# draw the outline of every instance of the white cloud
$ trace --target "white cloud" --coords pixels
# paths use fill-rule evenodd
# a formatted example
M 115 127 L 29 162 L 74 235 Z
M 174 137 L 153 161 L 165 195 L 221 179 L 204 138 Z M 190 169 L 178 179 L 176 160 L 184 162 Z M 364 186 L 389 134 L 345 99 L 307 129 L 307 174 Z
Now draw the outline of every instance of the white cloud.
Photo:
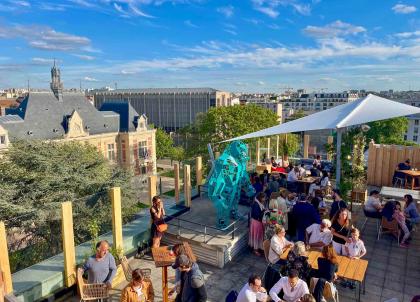
M 279 14 L 280 13 L 276 10 L 270 7 L 258 6 L 254 9 L 272 18 L 277 18 Z
M 395 13 L 400 14 L 408 14 L 413 13 L 417 11 L 417 8 L 414 6 L 407 5 L 399 3 L 392 7 L 392 9 Z
M 96 79 L 91 77 L 86 76 L 85 78 L 84 76 L 84 80 L 90 82 L 96 82 L 100 81 Z
M 185 20 L 184 23 L 186 25 L 189 27 L 196 28 L 200 28 L 195 24 L 190 21 L 192 20 Z
M 225 28 L 224 31 L 232 35 L 236 36 L 237 34 L 237 32 L 231 29 Z
M 263 81 L 258 81 L 258 85 L 263 86 L 265 85 L 265 82 Z
M 342 36 L 351 35 L 355 35 L 366 31 L 365 27 L 354 25 L 337 20 L 337 21 L 331 23 L 322 27 L 314 26 L 308 26 L 303 29 L 303 33 L 310 36 L 317 38 L 328 38 Z
M 229 18 L 233 16 L 234 14 L 234 7 L 231 5 L 226 6 L 217 8 L 217 12 L 221 13 L 223 15 L 227 18 Z
M 293 8 L 293 10 L 299 14 L 307 16 L 311 15 L 311 8 L 312 10 L 311 4 L 307 4 L 301 3 L 297 0 L 251 0 L 253 5 L 254 9 L 272 18 L 277 18 L 280 13 L 279 11 L 280 7 L 289 7 Z M 312 3 L 315 4 L 317 3 Z
M 82 60 L 90 61 L 95 60 L 95 57 L 89 55 L 77 54 L 73 54 L 73 56 L 77 57 Z
M 61 62 L 61 60 L 51 59 L 36 57 L 35 57 L 31 59 L 32 63 L 38 65 L 53 65 L 55 61 L 57 63 Z
M 30 46 L 37 49 L 46 50 L 65 51 L 76 50 L 90 46 L 91 42 L 87 37 L 79 36 L 56 31 L 54 29 L 44 26 L 33 25 L 33 26 L 16 25 L 11 27 L 4 26 L 0 28 L 0 38 L 7 39 L 22 38 L 27 41 Z
M 420 30 L 412 32 L 403 32 L 395 34 L 396 37 L 401 38 L 405 38 L 420 37 Z

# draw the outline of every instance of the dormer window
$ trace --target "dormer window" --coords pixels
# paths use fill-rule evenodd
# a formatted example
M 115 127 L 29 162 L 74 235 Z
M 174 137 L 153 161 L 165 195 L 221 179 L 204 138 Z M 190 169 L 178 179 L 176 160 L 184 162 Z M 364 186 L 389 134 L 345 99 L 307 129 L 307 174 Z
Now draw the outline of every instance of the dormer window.
M 33 133 L 30 129 L 27 133 L 28 135 L 32 135 Z
M 54 133 L 58 132 L 58 129 L 55 129 L 54 127 L 53 131 Z
M 0 135 L 0 145 L 4 146 L 5 144 L 6 146 L 6 135 Z

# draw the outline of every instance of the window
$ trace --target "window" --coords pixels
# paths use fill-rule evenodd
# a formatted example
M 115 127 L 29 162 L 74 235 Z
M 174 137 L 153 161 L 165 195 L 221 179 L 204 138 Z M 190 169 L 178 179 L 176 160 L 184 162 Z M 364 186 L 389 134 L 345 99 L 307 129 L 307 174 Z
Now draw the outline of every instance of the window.
M 418 136 L 416 135 L 413 136 L 413 141 L 417 141 L 418 140 Z
M 407 135 L 404 135 L 404 141 L 407 141 Z
M 417 134 L 418 134 L 419 131 L 417 130 L 419 130 L 418 127 L 415 127 L 414 129 L 414 133 Z
M 115 159 L 115 148 L 114 150 L 115 145 L 113 144 L 108 144 L 107 147 L 108 155 L 108 159 L 112 161 L 116 160 Z
M 414 122 L 414 125 L 419 125 L 419 120 L 417 118 Z
M 138 148 L 139 158 L 141 158 L 145 159 L 149 157 L 148 152 L 147 145 L 147 141 L 141 141 L 140 143 L 139 141 Z
M 0 145 L 5 145 L 6 143 L 6 136 L 5 135 L 1 135 L 0 138 Z

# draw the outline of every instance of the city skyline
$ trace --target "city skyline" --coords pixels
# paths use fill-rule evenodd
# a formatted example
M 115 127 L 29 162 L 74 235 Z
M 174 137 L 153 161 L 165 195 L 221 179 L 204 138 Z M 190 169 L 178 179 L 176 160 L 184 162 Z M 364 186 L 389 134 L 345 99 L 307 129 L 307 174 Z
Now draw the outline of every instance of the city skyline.
M 89 1 L 85 0 L 41 1 L 5 0 L 0 5 L 0 88 L 26 87 L 28 79 L 33 88 L 48 88 L 50 79 L 49 68 L 55 59 L 60 67 L 65 88 L 79 87 L 81 80 L 83 88 L 96 88 L 118 84 L 118 88 L 163 87 L 211 87 L 227 91 L 278 92 L 287 87 L 334 91 L 353 89 L 380 90 L 394 89 L 399 90 L 420 89 L 420 5 L 418 1 L 346 1 L 255 0 L 233 1 L 179 0 L 133 0 L 113 1 L 107 0 Z

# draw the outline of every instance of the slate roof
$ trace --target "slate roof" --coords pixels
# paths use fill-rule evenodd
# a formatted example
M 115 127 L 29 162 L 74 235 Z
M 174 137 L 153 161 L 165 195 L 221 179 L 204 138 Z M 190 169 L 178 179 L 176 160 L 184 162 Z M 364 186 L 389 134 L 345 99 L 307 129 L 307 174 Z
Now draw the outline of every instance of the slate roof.
M 135 131 L 137 127 L 137 122 L 139 115 L 135 109 L 131 105 L 128 101 L 122 100 L 110 100 L 102 104 L 99 110 L 107 112 L 112 111 L 118 113 L 120 117 L 120 131 L 123 132 Z
M 76 110 L 83 120 L 83 124 L 85 128 L 91 135 L 104 133 L 119 132 L 119 116 L 115 114 L 104 113 L 98 110 L 85 98 L 84 94 L 76 92 L 63 93 L 63 99 L 61 102 L 57 100 L 52 92 L 30 92 L 17 109 L 6 109 L 6 116 L 0 118 L 0 123 L 9 133 L 10 138 L 56 139 L 63 138 L 66 132 L 67 118 Z
M 208 87 L 204 88 L 155 88 L 133 89 L 119 89 L 107 91 L 99 91 L 101 90 L 94 91 L 94 93 L 99 94 L 116 94 L 131 93 L 140 94 L 144 93 L 149 94 L 157 93 L 166 94 L 171 93 L 169 94 L 184 93 L 214 93 L 220 90 L 218 90 L 211 88 L 206 88 Z

